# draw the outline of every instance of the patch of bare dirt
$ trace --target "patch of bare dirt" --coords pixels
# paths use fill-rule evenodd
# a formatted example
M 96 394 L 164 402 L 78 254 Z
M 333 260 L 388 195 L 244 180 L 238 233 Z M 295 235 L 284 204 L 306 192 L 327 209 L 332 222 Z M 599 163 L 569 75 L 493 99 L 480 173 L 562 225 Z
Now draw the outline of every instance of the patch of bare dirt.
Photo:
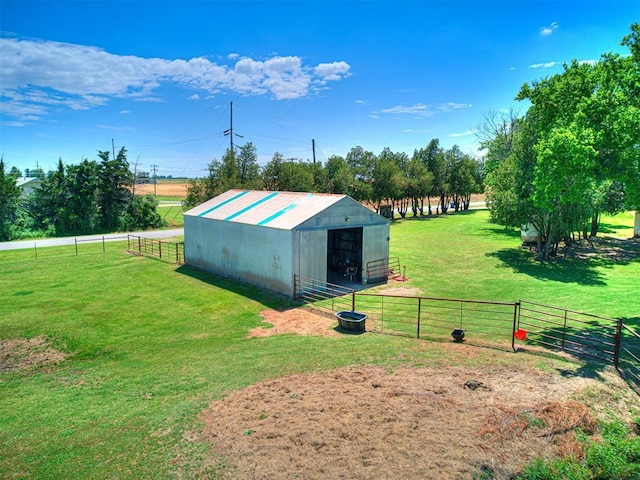
M 286 334 L 314 335 L 319 336 L 339 336 L 340 334 L 333 329 L 338 324 L 335 319 L 311 313 L 307 310 L 300 308 L 295 308 L 282 311 L 270 310 L 265 310 L 260 313 L 266 323 L 271 324 L 271 327 L 256 327 L 249 332 L 249 336 L 254 337 L 263 337 L 275 335 Z
M 309 375 L 295 375 L 258 383 L 211 404 L 201 415 L 204 426 L 201 440 L 210 443 L 211 451 L 197 476 L 205 477 L 213 471 L 215 478 L 242 479 L 297 478 L 314 479 L 337 478 L 377 479 L 382 478 L 422 479 L 426 478 L 455 479 L 484 474 L 496 479 L 513 478 L 533 456 L 581 455 L 582 451 L 572 432 L 576 428 L 592 431 L 596 425 L 595 414 L 612 411 L 631 422 L 629 412 L 640 412 L 640 401 L 614 372 L 602 373 L 606 381 L 575 376 L 564 377 L 531 369 L 443 367 L 439 368 L 399 368 L 391 372 L 381 367 L 365 366 Z M 317 335 L 341 335 L 334 330 L 336 321 L 300 308 L 284 311 L 265 310 L 261 313 L 271 328 L 258 327 L 250 332 L 251 336 L 286 334 Z M 444 344 L 456 358 L 471 358 L 478 352 L 476 347 L 459 344 Z M 417 293 L 409 289 L 386 289 L 389 294 Z
M 339 478 L 377 479 L 382 478 L 422 479 L 427 478 L 450 479 L 468 478 L 485 473 L 496 479 L 507 479 L 518 473 L 532 457 L 568 453 L 580 454 L 580 447 L 569 433 L 576 427 L 592 429 L 595 423 L 590 407 L 568 397 L 585 389 L 625 389 L 625 384 L 612 374 L 612 384 L 580 377 L 567 378 L 539 371 L 518 369 L 445 367 L 439 368 L 398 368 L 391 372 L 381 367 L 366 366 L 341 369 L 327 373 L 296 375 L 258 383 L 211 404 L 201 415 L 204 426 L 203 440 L 212 444 L 208 464 L 201 467 L 224 478 L 243 479 L 299 478 L 312 479 Z M 639 408 L 636 396 L 623 400 L 623 409 Z
M 50 346 L 50 342 L 46 336 L 38 336 L 28 339 L 12 339 L 0 340 L 0 373 L 4 373 L 29 370 L 38 367 L 57 364 L 63 361 L 68 355 L 55 349 Z
M 385 295 L 389 295 L 394 296 L 392 295 L 403 296 L 416 296 L 420 294 L 420 289 L 416 287 L 390 287 L 379 291 L 380 294 Z
M 616 263 L 621 262 L 628 262 L 640 260 L 640 239 L 636 238 L 624 239 L 612 237 L 596 237 L 591 239 L 576 242 L 563 249 L 563 253 L 569 257 L 584 260 L 598 258 Z

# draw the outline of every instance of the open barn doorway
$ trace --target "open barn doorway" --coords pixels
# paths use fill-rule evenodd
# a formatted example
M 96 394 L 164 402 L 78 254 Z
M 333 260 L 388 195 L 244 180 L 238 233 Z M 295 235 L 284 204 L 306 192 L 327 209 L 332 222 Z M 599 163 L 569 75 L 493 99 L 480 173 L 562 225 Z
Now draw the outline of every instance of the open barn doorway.
M 363 227 L 353 228 L 328 230 L 327 265 L 327 282 L 343 285 L 351 285 L 361 283 L 362 277 L 362 249 Z

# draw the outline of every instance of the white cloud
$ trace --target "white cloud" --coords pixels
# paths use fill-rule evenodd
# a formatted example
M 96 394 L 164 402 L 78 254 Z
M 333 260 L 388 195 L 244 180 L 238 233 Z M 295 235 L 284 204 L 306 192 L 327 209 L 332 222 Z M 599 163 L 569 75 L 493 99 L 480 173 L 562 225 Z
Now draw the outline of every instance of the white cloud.
M 554 67 L 561 64 L 560 62 L 550 61 L 551 62 L 539 63 L 529 65 L 529 68 L 536 69 L 545 69 Z
M 559 26 L 557 22 L 553 22 L 548 26 L 546 26 L 540 27 L 540 35 L 544 36 L 548 36 L 552 34 Z
M 472 108 L 472 104 L 467 104 L 451 102 L 447 102 L 434 107 L 430 105 L 419 103 L 412 105 L 404 106 L 406 105 L 400 105 L 374 112 L 375 116 L 379 114 L 411 115 L 421 117 L 429 117 L 441 112 L 449 112 L 453 110 L 468 108 Z
M 438 107 L 439 110 L 446 112 L 453 110 L 471 108 L 473 104 L 465 104 L 452 102 L 448 102 L 444 104 L 443 104 Z
M 118 113 L 123 114 L 130 114 L 130 111 L 128 110 L 122 110 Z
M 470 136 L 476 134 L 476 131 L 474 130 L 468 130 L 464 132 L 454 133 L 449 134 L 448 136 L 452 138 L 457 138 Z
M 343 61 L 338 62 L 328 63 L 322 63 L 315 67 L 315 71 L 316 75 L 321 78 L 323 82 L 339 80 L 345 77 L 349 76 L 350 65 Z
M 193 94 L 186 98 L 188 98 L 188 100 L 197 100 L 201 97 L 196 93 L 194 94 Z
M 428 117 L 434 115 L 436 112 L 428 105 L 420 103 L 416 103 L 418 104 L 406 106 L 400 105 L 385 109 L 381 110 L 380 113 L 389 114 L 399 114 L 403 115 L 407 114 Z
M 269 95 L 278 100 L 299 98 L 325 87 L 327 82 L 340 80 L 349 76 L 350 65 L 342 61 L 305 66 L 298 56 L 274 56 L 265 60 L 242 59 L 235 53 L 229 54 L 230 65 L 219 65 L 203 57 L 171 60 L 133 56 L 114 55 L 96 47 L 57 42 L 9 38 L 0 38 L 0 49 L 3 53 L 3 60 L 0 65 L 2 114 L 23 121 L 32 121 L 47 113 L 53 108 L 86 109 L 105 104 L 112 98 L 126 98 L 142 101 L 164 101 L 153 92 L 164 83 L 173 83 L 188 89 L 204 91 L 208 96 L 224 91 L 250 95 Z M 193 93 L 189 99 L 199 98 L 200 93 Z

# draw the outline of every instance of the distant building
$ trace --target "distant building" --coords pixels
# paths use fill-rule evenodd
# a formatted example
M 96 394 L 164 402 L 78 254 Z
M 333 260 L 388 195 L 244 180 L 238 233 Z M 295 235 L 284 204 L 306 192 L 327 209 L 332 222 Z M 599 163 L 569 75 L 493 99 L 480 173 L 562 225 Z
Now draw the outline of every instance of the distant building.
M 34 190 L 40 187 L 42 183 L 42 179 L 35 177 L 19 177 L 16 181 L 16 186 L 20 188 L 21 190 L 20 198 L 25 198 L 29 196 Z
M 262 287 L 290 296 L 294 295 L 294 275 L 301 276 L 325 282 L 334 279 L 343 280 L 348 266 L 350 280 L 368 283 L 366 263 L 388 258 L 390 222 L 346 195 L 240 190 L 230 190 L 184 213 L 185 262 L 195 267 Z

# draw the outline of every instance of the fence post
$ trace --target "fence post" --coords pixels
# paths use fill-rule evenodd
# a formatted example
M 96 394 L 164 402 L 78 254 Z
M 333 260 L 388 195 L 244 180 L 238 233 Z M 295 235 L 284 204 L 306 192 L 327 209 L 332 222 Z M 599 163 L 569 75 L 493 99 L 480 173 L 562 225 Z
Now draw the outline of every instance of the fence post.
M 74 238 L 75 248 L 75 255 L 78 256 L 78 243 L 77 238 Z
M 355 311 L 356 301 L 355 290 L 353 290 L 352 293 L 352 311 Z
M 37 250 L 37 244 L 38 243 L 34 242 L 34 247 L 35 257 L 36 261 L 38 259 Z
M 127 250 L 131 251 L 131 244 L 130 240 L 131 236 L 130 234 L 127 234 L 127 238 L 128 246 Z
M 566 335 L 567 321 L 567 310 L 565 310 L 564 313 L 564 319 L 562 337 L 562 349 L 564 352 L 565 348 Z
M 159 258 L 162 258 L 162 247 L 161 249 L 162 242 L 163 241 L 159 240 Z
M 417 337 L 419 340 L 420 336 L 421 314 L 421 297 L 418 297 L 418 303 L 417 322 Z
M 102 239 L 103 255 L 106 251 L 105 242 L 105 238 L 103 235 Z
M 297 274 L 294 274 L 294 278 L 293 293 L 293 297 L 295 301 L 297 298 Z
M 513 324 L 512 335 L 512 350 L 516 351 L 515 344 L 515 333 L 519 325 L 519 311 L 520 301 L 519 301 L 515 303 L 514 304 Z
M 617 319 L 616 328 L 615 338 L 614 340 L 615 344 L 614 349 L 614 366 L 618 369 L 619 363 L 620 354 L 622 339 L 622 319 Z

